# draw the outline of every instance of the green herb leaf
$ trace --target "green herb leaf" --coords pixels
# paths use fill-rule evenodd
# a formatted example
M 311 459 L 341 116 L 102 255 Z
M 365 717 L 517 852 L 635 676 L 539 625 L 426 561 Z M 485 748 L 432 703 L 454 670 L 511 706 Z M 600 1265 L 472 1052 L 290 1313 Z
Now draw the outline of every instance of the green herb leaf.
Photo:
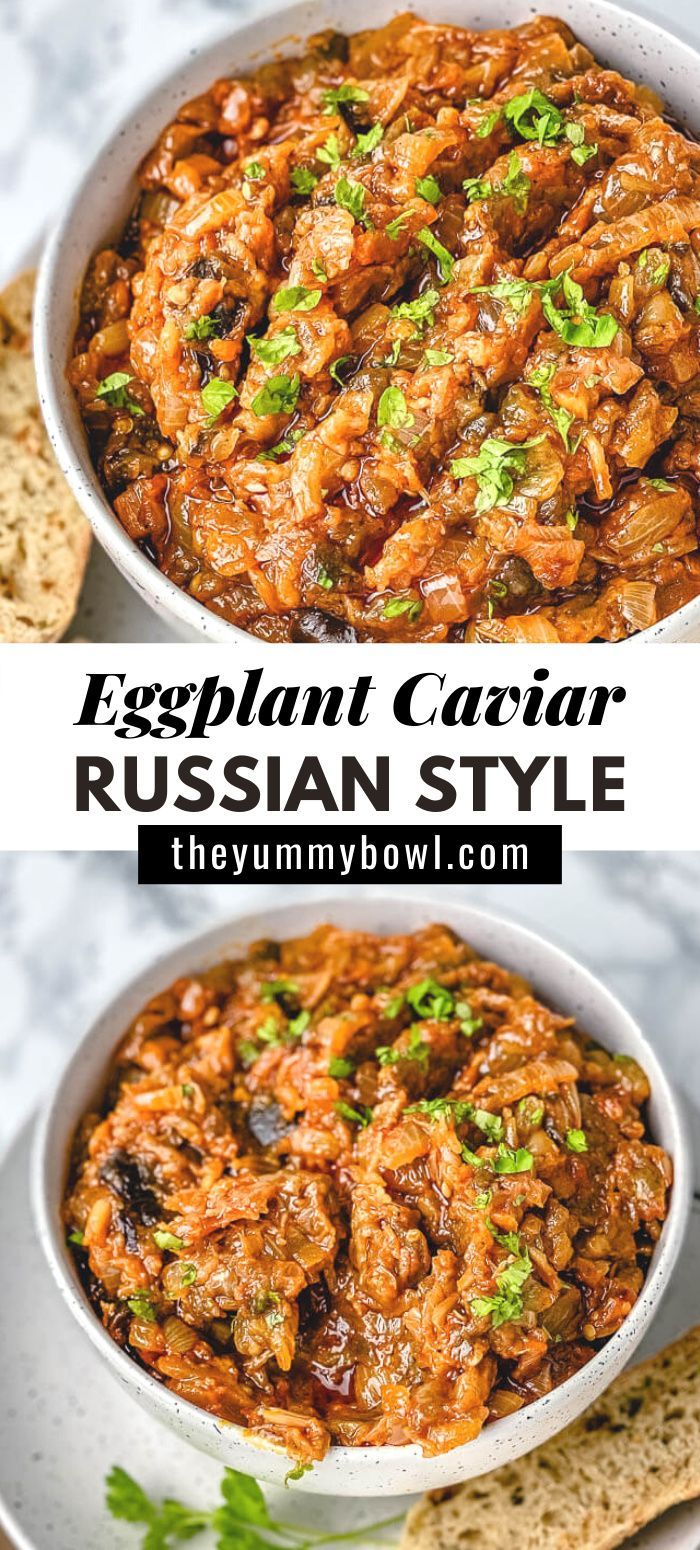
M 419 1019 L 429 1019 L 439 1021 L 449 1020 L 454 1015 L 455 1003 L 454 998 L 450 990 L 439 984 L 433 977 L 427 977 L 406 990 L 405 999 Z
M 525 212 L 530 189 L 530 180 L 526 174 L 516 151 L 512 151 L 509 158 L 508 169 L 505 179 L 498 187 L 498 193 L 512 199 L 516 211 L 521 214 Z
M 333 133 L 328 137 L 323 146 L 319 147 L 316 151 L 316 159 L 334 169 L 340 165 L 342 158 L 339 141 L 337 134 Z
M 565 522 L 570 531 L 573 532 L 577 529 L 579 519 L 578 512 L 573 509 L 569 509 L 565 514 Z
M 442 191 L 438 180 L 431 174 L 424 177 L 419 177 L 415 179 L 415 190 L 416 194 L 434 206 L 438 204 L 442 196 Z
M 244 177 L 251 182 L 264 180 L 266 176 L 266 171 L 262 164 L 258 161 L 252 161 L 243 168 Z
M 326 284 L 328 278 L 327 272 L 318 260 L 314 258 L 311 262 L 311 268 L 313 273 L 316 278 Z
M 541 146 L 554 145 L 564 132 L 564 122 L 563 115 L 552 101 L 536 88 L 532 89 L 511 99 L 503 109 L 503 117 L 514 132 L 526 141 L 537 141 Z
M 383 1019 L 394 1019 L 400 1012 L 404 1004 L 404 994 L 400 992 L 394 995 L 384 1008 L 381 1015 Z
M 422 1039 L 418 1026 L 414 1025 L 410 1028 L 408 1035 L 408 1044 L 402 1048 L 396 1045 L 384 1045 L 376 1048 L 375 1055 L 380 1066 L 385 1067 L 397 1064 L 402 1061 L 414 1061 L 425 1067 L 429 1060 L 429 1045 Z
M 532 1271 L 532 1265 L 528 1253 L 518 1257 L 508 1266 L 496 1275 L 497 1295 L 473 1298 L 471 1302 L 472 1312 L 478 1317 L 491 1317 L 492 1327 L 497 1328 L 501 1325 L 521 1316 L 523 1309 L 522 1288 Z
M 322 296 L 322 291 L 318 289 L 310 289 L 301 285 L 282 287 L 276 292 L 272 300 L 272 310 L 277 313 L 296 312 L 307 312 L 313 310 L 318 304 Z
M 586 301 L 582 288 L 567 272 L 556 278 L 561 283 L 565 305 L 561 310 L 556 307 L 551 292 L 553 287 L 540 287 L 543 311 L 551 327 L 569 344 L 585 348 L 608 346 L 619 332 L 619 324 L 611 314 L 599 315 L 594 307 Z
M 451 280 L 454 270 L 454 258 L 428 227 L 423 227 L 416 233 L 418 241 L 430 251 L 437 260 L 438 268 L 438 274 L 442 284 L 447 284 Z
M 377 425 L 382 426 L 388 425 L 393 428 L 408 428 L 414 424 L 414 417 L 408 409 L 404 394 L 401 389 L 395 386 L 388 386 L 381 395 L 377 407 Z
M 335 184 L 334 194 L 335 202 L 339 207 L 347 209 L 352 215 L 355 222 L 371 229 L 372 223 L 364 208 L 366 197 L 366 191 L 363 185 L 355 182 L 343 175 Z
M 431 367 L 436 367 L 446 365 L 454 361 L 454 355 L 448 351 L 436 348 L 427 348 L 424 353 L 426 363 Z
M 555 403 L 550 390 L 549 384 L 554 373 L 554 365 L 550 363 L 536 368 L 530 372 L 526 379 L 529 384 L 538 391 L 543 405 L 559 434 L 567 451 L 571 450 L 569 440 L 569 433 L 574 417 L 571 413 L 561 406 Z
M 68 1242 L 76 1246 L 84 1246 L 84 1234 L 80 1229 L 75 1229 L 68 1234 Z
M 290 180 L 292 188 L 297 194 L 304 195 L 309 195 L 314 189 L 319 181 L 318 177 L 311 169 L 304 167 L 296 167 L 292 169 Z
M 144 1291 L 135 1294 L 131 1297 L 127 1299 L 127 1306 L 134 1315 L 146 1322 L 152 1323 L 156 1322 L 156 1313 L 152 1305 L 150 1294 Z
M 180 1238 L 166 1230 L 162 1229 L 158 1229 L 153 1232 L 153 1239 L 157 1246 L 162 1250 L 169 1250 L 175 1252 L 181 1251 L 184 1246 L 184 1241 Z
M 333 1078 L 341 1080 L 346 1078 L 353 1074 L 354 1070 L 354 1065 L 353 1061 L 345 1057 L 332 1057 L 329 1063 L 328 1074 Z
M 400 617 L 406 615 L 410 623 L 415 621 L 422 612 L 423 604 L 420 599 L 404 598 L 393 598 L 386 601 L 383 608 L 383 617 L 388 619 Z
M 220 335 L 221 331 L 221 325 L 218 319 L 211 314 L 205 314 L 191 321 L 186 327 L 184 333 L 184 338 L 188 341 L 194 340 L 201 341 Z
M 299 1039 L 309 1025 L 311 1020 L 311 1015 L 309 1011 L 305 1009 L 300 1012 L 296 1017 L 289 1022 L 287 1032 L 292 1039 Z
M 357 1124 L 362 1128 L 366 1127 L 370 1124 L 372 1117 L 372 1109 L 365 1106 L 353 1107 L 340 1100 L 334 1104 L 335 1111 L 342 1117 L 351 1123 Z
M 300 378 L 296 374 L 292 379 L 287 375 L 282 374 L 271 377 L 254 397 L 251 403 L 252 412 L 259 417 L 293 412 L 299 396 L 300 388 Z
M 103 399 L 113 407 L 124 408 L 137 417 L 142 417 L 144 412 L 141 408 L 126 391 L 128 384 L 135 379 L 127 372 L 114 372 L 103 379 L 99 384 L 96 390 L 96 396 Z
M 575 1153 L 584 1153 L 588 1151 L 587 1139 L 584 1131 L 580 1129 L 569 1129 L 566 1133 L 566 1144 L 568 1149 Z
M 315 577 L 316 584 L 328 592 L 336 585 L 332 576 L 322 564 L 318 566 Z
M 356 143 L 350 154 L 353 159 L 358 159 L 371 154 L 376 147 L 382 142 L 384 131 L 382 123 L 375 123 L 368 131 L 357 134 Z
M 518 317 L 527 311 L 538 292 L 537 284 L 518 278 L 513 280 L 507 280 L 496 282 L 490 285 L 471 287 L 468 294 L 486 294 L 507 303 L 506 311 L 514 317 Z
M 187 1287 L 195 1283 L 197 1279 L 197 1267 L 193 1264 L 185 1264 L 181 1266 L 181 1274 L 180 1281 L 181 1287 Z
M 674 485 L 669 481 L 663 478 L 648 478 L 646 482 L 659 492 L 672 492 L 674 489 Z
M 598 144 L 585 144 L 585 128 L 579 123 L 568 123 L 565 127 L 565 134 L 572 146 L 571 158 L 577 165 L 582 166 L 590 159 L 596 155 L 598 150 Z
M 364 89 L 351 83 L 344 83 L 338 88 L 324 90 L 322 99 L 324 106 L 325 115 L 333 114 L 341 104 L 365 102 L 369 101 L 369 93 Z
M 487 113 L 479 125 L 475 128 L 475 134 L 477 138 L 485 138 L 490 135 L 501 116 L 501 109 L 493 109 Z
M 252 354 L 264 364 L 272 366 L 278 365 L 287 358 L 298 354 L 301 350 L 294 327 L 289 325 L 277 333 L 266 338 L 259 338 L 253 335 L 248 335 L 248 341 Z
M 484 439 L 476 456 L 456 458 L 451 461 L 450 468 L 454 478 L 474 477 L 479 487 L 474 507 L 478 513 L 509 502 L 515 487 L 514 475 L 523 474 L 527 465 L 527 451 L 541 441 L 541 437 L 517 444 L 497 438 Z
M 385 229 L 385 234 L 392 240 L 397 240 L 406 223 L 411 217 L 411 211 L 407 210 L 399 213 L 396 217 L 389 221 Z
M 279 456 L 293 452 L 296 445 L 304 434 L 303 429 L 299 428 L 290 431 L 280 442 L 268 449 L 259 451 L 255 454 L 256 460 L 276 460 Z
M 515 1174 L 532 1170 L 533 1165 L 533 1156 L 527 1148 L 510 1149 L 505 1143 L 501 1143 L 493 1163 L 494 1171 L 499 1174 Z
M 480 176 L 475 176 L 464 180 L 462 186 L 467 198 L 467 203 L 477 202 L 491 197 L 494 191 L 490 181 Z
M 415 324 L 417 328 L 432 327 L 434 323 L 434 312 L 440 301 L 439 293 L 433 289 L 427 289 L 412 301 L 399 303 L 393 306 L 391 310 L 393 316 L 407 319 Z
M 303 1463 L 299 1462 L 287 1472 L 284 1478 L 284 1484 L 286 1488 L 293 1483 L 303 1478 L 305 1475 L 313 1470 L 313 1464 L 310 1462 Z
M 213 425 L 226 408 L 237 395 L 237 390 L 232 382 L 214 377 L 202 389 L 200 394 L 202 406 L 206 413 L 208 425 Z
M 264 1002 L 270 1002 L 277 999 L 281 996 L 298 996 L 299 988 L 296 983 L 288 979 L 279 978 L 272 981 L 265 982 L 260 989 L 260 1000 Z

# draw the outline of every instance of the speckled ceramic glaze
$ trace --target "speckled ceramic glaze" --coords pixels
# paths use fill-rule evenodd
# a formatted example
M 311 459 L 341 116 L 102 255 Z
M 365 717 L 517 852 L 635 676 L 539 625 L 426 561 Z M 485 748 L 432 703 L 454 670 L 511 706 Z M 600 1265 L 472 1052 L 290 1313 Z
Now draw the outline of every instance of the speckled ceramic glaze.
M 675 1175 L 670 1208 L 643 1290 L 620 1330 L 595 1357 L 566 1383 L 527 1408 L 489 1426 L 473 1442 L 436 1457 L 424 1458 L 417 1446 L 351 1449 L 336 1446 L 299 1484 L 308 1491 L 345 1496 L 393 1495 L 445 1486 L 481 1474 L 523 1454 L 574 1420 L 622 1369 L 647 1329 L 669 1280 L 680 1251 L 691 1198 L 690 1145 L 679 1106 L 659 1061 L 634 1020 L 596 978 L 560 950 L 523 928 L 459 903 L 441 904 L 440 917 L 481 953 L 526 976 L 543 999 L 573 1017 L 606 1048 L 634 1056 L 647 1071 L 653 1092 L 648 1112 L 652 1134 L 673 1158 Z M 59 1210 L 69 1145 L 77 1122 L 100 1094 L 111 1054 L 126 1027 L 148 998 L 180 975 L 192 973 L 262 937 L 277 938 L 303 934 L 325 919 L 344 927 L 391 933 L 413 931 L 435 917 L 435 902 L 412 895 L 334 897 L 243 916 L 184 943 L 130 983 L 91 1027 L 67 1066 L 38 1129 L 33 1166 L 33 1193 L 40 1238 L 62 1295 L 81 1326 L 117 1376 L 142 1403 L 188 1441 L 219 1459 L 269 1482 L 281 1482 L 290 1464 L 285 1456 L 250 1442 L 241 1428 L 225 1424 L 172 1394 L 133 1362 L 108 1336 L 82 1293 L 62 1228 Z
M 76 324 L 79 289 L 91 254 L 120 231 L 137 192 L 133 171 L 180 103 L 200 93 L 226 71 L 243 72 L 273 54 L 295 52 L 304 36 L 325 26 L 356 29 L 379 25 L 405 7 L 382 0 L 356 0 L 351 14 L 344 0 L 305 0 L 288 8 L 264 7 L 255 18 L 192 56 L 134 108 L 89 168 L 47 249 L 40 270 L 35 311 L 35 353 L 41 406 L 60 466 L 107 553 L 146 602 L 165 618 L 182 638 L 227 641 L 249 638 L 242 630 L 213 614 L 163 576 L 132 542 L 112 512 L 92 467 L 76 403 L 64 377 Z M 657 88 L 680 122 L 698 127 L 697 86 L 700 59 L 691 46 L 640 15 L 633 16 L 606 0 L 558 0 L 551 10 L 568 22 L 601 61 Z M 424 0 L 416 7 L 425 18 L 481 28 L 518 24 L 543 9 L 520 0 L 492 0 L 487 7 L 471 0 Z M 675 641 L 700 640 L 700 597 L 633 639 Z

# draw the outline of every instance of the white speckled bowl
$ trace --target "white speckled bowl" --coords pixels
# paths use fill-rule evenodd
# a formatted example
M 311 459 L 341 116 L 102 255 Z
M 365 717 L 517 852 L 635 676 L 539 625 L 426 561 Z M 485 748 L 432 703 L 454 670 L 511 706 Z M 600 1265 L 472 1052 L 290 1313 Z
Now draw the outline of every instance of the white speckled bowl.
M 78 1121 L 101 1094 L 110 1058 L 124 1030 L 149 997 L 180 975 L 195 972 L 261 937 L 280 938 L 306 933 L 321 921 L 380 933 L 413 931 L 438 916 L 485 955 L 526 976 L 545 1000 L 570 1015 L 605 1047 L 631 1055 L 642 1064 L 651 1081 L 650 1124 L 653 1135 L 674 1159 L 675 1178 L 669 1211 L 642 1292 L 623 1326 L 581 1371 L 533 1405 L 487 1427 L 473 1442 L 436 1457 L 424 1458 L 416 1446 L 354 1449 L 337 1446 L 299 1482 L 301 1490 L 341 1496 L 396 1495 L 441 1487 L 484 1473 L 525 1453 L 573 1421 L 623 1368 L 651 1322 L 679 1255 L 691 1202 L 691 1147 L 679 1105 L 655 1053 L 632 1018 L 595 977 L 560 950 L 526 929 L 463 904 L 431 901 L 413 892 L 406 894 L 332 897 L 244 915 L 184 943 L 132 980 L 89 1029 L 67 1066 L 37 1132 L 33 1164 L 33 1194 L 40 1239 L 64 1300 L 101 1356 L 138 1400 L 179 1434 L 218 1460 L 272 1483 L 281 1483 L 290 1463 L 283 1455 L 252 1443 L 241 1428 L 224 1423 L 171 1393 L 139 1367 L 110 1338 L 92 1310 L 80 1286 L 61 1224 L 60 1205 L 71 1138 Z
M 93 469 L 74 397 L 64 377 L 76 323 L 80 286 L 91 255 L 120 232 L 136 194 L 135 168 L 180 104 L 203 90 L 226 71 L 245 71 L 274 53 L 294 53 L 305 36 L 326 26 L 354 29 L 379 25 L 405 8 L 401 0 L 357 0 L 350 15 L 346 0 L 304 0 L 286 8 L 263 6 L 256 17 L 199 52 L 194 50 L 181 67 L 133 107 L 88 169 L 44 254 L 36 295 L 34 344 L 41 406 L 59 464 L 104 549 L 143 598 L 182 638 L 230 641 L 248 638 L 243 631 L 212 613 L 162 575 L 126 534 L 110 508 Z M 557 0 L 551 9 L 565 20 L 603 62 L 657 88 L 680 121 L 698 127 L 697 88 L 700 60 L 693 48 L 643 16 L 630 14 L 608 0 Z M 525 21 L 541 8 L 520 0 L 432 0 L 423 0 L 415 7 L 424 17 L 475 27 L 505 26 Z M 635 640 L 674 641 L 700 640 L 700 599 L 696 599 L 662 622 L 641 633 Z

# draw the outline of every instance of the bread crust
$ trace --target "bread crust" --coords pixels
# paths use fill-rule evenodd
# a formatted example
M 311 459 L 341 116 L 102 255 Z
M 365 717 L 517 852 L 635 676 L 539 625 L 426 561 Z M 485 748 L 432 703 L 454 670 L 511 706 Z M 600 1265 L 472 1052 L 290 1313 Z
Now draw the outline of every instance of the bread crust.
M 0 295 L 0 643 L 52 642 L 61 639 L 74 616 L 90 550 L 91 536 L 89 524 L 76 504 L 55 461 L 40 415 L 31 347 L 32 308 L 35 274 L 29 271 L 13 280 Z
M 673 1506 L 700 1496 L 700 1324 L 654 1356 L 625 1371 L 578 1421 L 522 1459 L 452 1490 L 423 1497 L 408 1514 L 399 1550 L 501 1550 L 505 1544 L 515 1545 L 522 1550 L 617 1550 L 628 1538 Z

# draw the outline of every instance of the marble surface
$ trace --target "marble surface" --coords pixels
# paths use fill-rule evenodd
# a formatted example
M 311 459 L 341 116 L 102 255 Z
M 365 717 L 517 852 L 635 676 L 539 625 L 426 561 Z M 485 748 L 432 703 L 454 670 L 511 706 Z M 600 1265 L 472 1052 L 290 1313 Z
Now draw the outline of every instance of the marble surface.
M 3 66 L 3 130 L 0 151 L 0 283 L 19 268 L 60 208 L 85 164 L 133 100 L 187 52 L 222 34 L 240 18 L 254 14 L 261 0 L 124 0 L 100 5 L 91 0 L 0 0 L 0 56 Z M 700 30 L 696 0 L 627 0 L 630 9 L 661 22 L 698 42 Z
M 243 898 L 256 907 L 277 893 L 273 887 L 137 887 L 135 856 L 128 854 L 5 854 L 0 856 L 0 980 L 3 1003 L 0 1031 L 0 1147 L 10 1140 L 46 1090 L 65 1055 L 77 1041 L 94 1013 L 122 982 L 180 938 L 222 920 Z M 475 903 L 523 922 L 562 945 L 601 976 L 635 1014 L 664 1057 L 670 1074 L 700 1108 L 700 1039 L 697 1034 L 700 999 L 700 856 L 658 853 L 578 854 L 565 858 L 564 884 L 560 887 L 492 886 L 462 890 Z M 287 895 L 321 896 L 325 889 L 288 886 Z M 441 888 L 425 889 L 439 908 Z

